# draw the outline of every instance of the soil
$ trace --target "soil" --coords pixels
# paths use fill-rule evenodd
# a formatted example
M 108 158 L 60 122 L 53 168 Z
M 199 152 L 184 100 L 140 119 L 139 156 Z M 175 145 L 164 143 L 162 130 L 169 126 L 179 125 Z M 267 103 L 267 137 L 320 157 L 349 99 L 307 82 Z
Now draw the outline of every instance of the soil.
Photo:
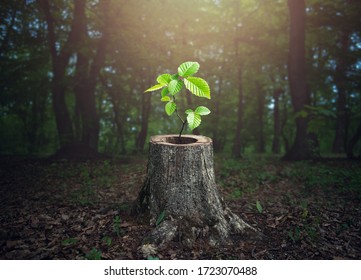
M 148 258 L 167 259 L 361 259 L 361 202 L 360 188 L 354 178 L 349 177 L 348 170 L 360 170 L 360 162 L 336 161 L 323 163 L 311 170 L 323 170 L 327 173 L 336 170 L 345 170 L 345 174 L 333 181 L 328 180 L 332 175 L 317 177 L 312 181 L 309 174 L 305 177 L 301 177 L 303 171 L 315 164 L 310 162 L 303 165 L 269 160 L 260 168 L 247 161 L 241 162 L 239 166 L 221 159 L 216 160 L 216 178 L 222 193 L 232 211 L 265 235 L 261 240 L 236 235 L 234 246 L 211 247 L 200 240 L 190 248 L 176 241 L 171 243 L 165 248 L 149 248 L 148 252 L 139 249 L 142 240 L 152 229 L 146 216 L 135 217 L 131 215 L 132 203 L 136 198 L 146 174 L 146 158 L 135 157 L 121 160 L 109 159 L 75 160 L 29 160 L 9 158 L 0 158 L 0 259 L 144 259 Z

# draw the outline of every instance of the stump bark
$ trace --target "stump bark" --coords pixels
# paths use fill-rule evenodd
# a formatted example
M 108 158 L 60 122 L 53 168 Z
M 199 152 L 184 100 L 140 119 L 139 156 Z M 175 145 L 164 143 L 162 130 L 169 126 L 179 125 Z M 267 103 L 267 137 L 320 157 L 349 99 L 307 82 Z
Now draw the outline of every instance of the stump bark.
M 249 231 L 256 235 L 256 230 L 237 216 L 226 206 L 216 185 L 214 172 L 212 140 L 208 137 L 192 135 L 183 135 L 181 144 L 177 144 L 179 139 L 177 135 L 153 135 L 150 140 L 149 155 L 146 178 L 135 204 L 134 210 L 138 213 L 149 212 L 151 224 L 155 226 L 148 236 L 143 240 L 143 244 L 164 245 L 171 241 L 179 241 L 186 245 L 191 245 L 199 239 L 206 240 L 210 245 L 231 244 L 233 235 L 245 233 Z

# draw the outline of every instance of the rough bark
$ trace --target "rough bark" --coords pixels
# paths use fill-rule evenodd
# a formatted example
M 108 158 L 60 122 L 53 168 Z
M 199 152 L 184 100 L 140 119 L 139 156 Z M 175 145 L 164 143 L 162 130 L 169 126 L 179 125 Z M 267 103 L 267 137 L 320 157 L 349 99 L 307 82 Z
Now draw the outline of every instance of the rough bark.
M 208 137 L 192 135 L 186 135 L 182 137 L 184 144 L 174 144 L 178 139 L 178 135 L 163 135 L 159 136 L 152 136 L 150 140 L 149 158 L 147 170 L 147 176 L 134 207 L 136 213 L 149 212 L 151 224 L 155 226 L 153 230 L 143 241 L 143 245 L 152 244 L 159 246 L 164 245 L 172 241 L 179 241 L 188 246 L 193 245 L 199 238 L 213 245 L 228 244 L 232 243 L 232 235 L 236 234 L 256 231 L 231 211 L 225 204 L 221 197 L 216 185 L 213 166 L 213 155 L 212 140 Z

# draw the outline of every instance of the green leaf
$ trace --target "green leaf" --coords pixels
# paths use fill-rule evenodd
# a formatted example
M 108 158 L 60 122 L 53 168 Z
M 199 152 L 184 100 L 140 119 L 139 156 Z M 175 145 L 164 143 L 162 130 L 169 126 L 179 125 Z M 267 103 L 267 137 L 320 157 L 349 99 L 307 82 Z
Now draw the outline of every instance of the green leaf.
M 171 99 L 169 96 L 165 96 L 161 98 L 162 103 L 163 102 L 167 102 L 172 100 Z
M 263 212 L 263 208 L 260 202 L 257 200 L 256 203 L 256 207 L 259 213 L 262 213 Z
M 164 220 L 165 216 L 165 211 L 162 211 L 159 215 L 156 221 L 156 226 L 157 226 Z
M 193 113 L 193 110 L 189 109 L 188 109 L 184 112 L 187 114 Z
M 178 68 L 178 74 L 184 78 L 194 74 L 197 73 L 200 67 L 199 63 L 197 62 L 183 62 Z
M 204 97 L 210 99 L 210 89 L 208 84 L 204 79 L 196 77 L 187 77 L 189 78 L 184 78 L 184 83 L 187 89 L 193 93 L 195 95 L 200 97 Z
M 160 84 L 164 85 L 168 85 L 169 83 L 172 79 L 170 74 L 163 74 L 157 77 L 157 82 Z
M 180 91 L 182 89 L 183 85 L 183 81 L 179 80 L 172 80 L 168 85 L 169 92 L 173 95 L 174 95 Z
M 172 101 L 168 102 L 165 106 L 165 110 L 168 116 L 172 115 L 176 109 L 176 104 Z
M 162 89 L 161 93 L 161 97 L 164 97 L 168 95 L 169 91 L 168 87 L 166 87 Z
M 203 106 L 200 106 L 196 108 L 194 112 L 200 115 L 207 115 L 211 113 L 211 112 L 207 107 Z
M 155 85 L 147 89 L 145 92 L 150 92 L 155 91 L 159 89 L 164 87 L 166 85 L 160 84 L 156 84 L 158 85 Z
M 175 75 L 171 75 L 171 79 L 174 80 L 178 80 L 179 79 L 179 75 L 177 74 L 173 74 Z
M 201 117 L 200 115 L 195 113 L 196 112 L 189 112 L 187 116 L 187 121 L 189 126 L 191 130 L 193 130 L 201 124 Z

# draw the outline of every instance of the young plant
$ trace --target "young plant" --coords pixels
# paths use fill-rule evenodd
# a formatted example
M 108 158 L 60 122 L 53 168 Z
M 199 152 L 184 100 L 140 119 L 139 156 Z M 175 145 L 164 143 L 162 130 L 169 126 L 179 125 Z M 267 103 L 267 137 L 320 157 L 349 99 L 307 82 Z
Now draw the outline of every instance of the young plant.
M 116 236 L 120 236 L 121 230 L 121 218 L 117 215 L 113 220 L 113 231 L 118 235 Z
M 102 256 L 102 252 L 99 250 L 93 247 L 91 251 L 87 253 L 86 252 L 85 258 L 88 260 L 101 260 Z
M 179 142 L 181 139 L 181 135 L 186 124 L 187 124 L 192 131 L 201 124 L 201 116 L 207 115 L 211 112 L 206 106 L 200 106 L 195 109 L 196 110 L 188 109 L 184 111 L 187 116 L 185 120 L 179 114 L 176 102 L 176 96 L 181 91 L 184 86 L 193 94 L 199 97 L 203 97 L 209 99 L 211 98 L 210 93 L 210 88 L 207 82 L 204 79 L 192 76 L 197 73 L 200 67 L 199 62 L 183 62 L 178 68 L 178 73 L 173 75 L 169 74 L 162 74 L 157 77 L 157 84 L 149 88 L 144 92 L 150 92 L 162 89 L 161 94 L 161 101 L 166 102 L 165 107 L 165 111 L 169 117 L 174 113 L 175 113 L 182 123 L 182 126 L 179 135 Z

